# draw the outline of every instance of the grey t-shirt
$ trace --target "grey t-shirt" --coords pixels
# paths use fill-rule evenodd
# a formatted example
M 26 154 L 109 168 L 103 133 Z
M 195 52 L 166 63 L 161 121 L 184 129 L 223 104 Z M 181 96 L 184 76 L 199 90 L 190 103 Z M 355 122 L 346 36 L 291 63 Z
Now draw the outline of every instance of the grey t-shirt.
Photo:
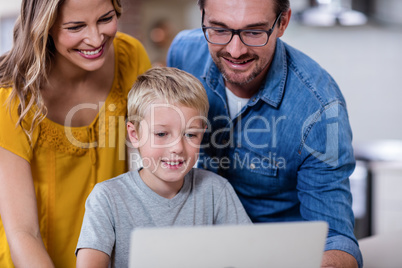
M 130 235 L 135 227 L 161 227 L 177 225 L 202 225 L 225 224 L 247 224 L 251 222 L 232 187 L 227 180 L 209 171 L 194 168 L 185 176 L 183 186 L 177 195 L 171 199 L 167 199 L 153 192 L 140 178 L 138 171 L 132 171 L 96 185 L 86 201 L 86 209 L 76 252 L 81 248 L 89 248 L 102 251 L 112 257 L 112 267 L 127 267 L 128 263 Z

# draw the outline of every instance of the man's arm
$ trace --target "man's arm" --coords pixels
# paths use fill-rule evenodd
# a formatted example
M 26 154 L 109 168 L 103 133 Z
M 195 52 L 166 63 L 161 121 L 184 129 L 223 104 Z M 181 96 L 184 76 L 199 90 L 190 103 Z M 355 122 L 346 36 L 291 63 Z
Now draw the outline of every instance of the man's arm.
M 321 267 L 324 268 L 357 268 L 358 264 L 355 258 L 351 255 L 343 251 L 337 250 L 328 250 L 330 251 L 325 251 L 323 257 Z
M 300 163 L 297 186 L 300 203 L 301 216 L 306 220 L 319 220 L 328 221 L 329 229 L 323 262 L 323 267 L 354 267 L 349 265 L 356 261 L 361 268 L 362 260 L 358 244 L 353 232 L 354 224 L 354 217 L 352 209 L 352 196 L 350 190 L 349 177 L 354 170 L 355 162 L 351 143 L 352 135 L 348 119 L 346 108 L 342 102 L 336 101 L 327 105 L 309 118 L 310 120 L 304 125 L 303 134 L 306 138 L 303 142 L 303 148 L 300 153 Z

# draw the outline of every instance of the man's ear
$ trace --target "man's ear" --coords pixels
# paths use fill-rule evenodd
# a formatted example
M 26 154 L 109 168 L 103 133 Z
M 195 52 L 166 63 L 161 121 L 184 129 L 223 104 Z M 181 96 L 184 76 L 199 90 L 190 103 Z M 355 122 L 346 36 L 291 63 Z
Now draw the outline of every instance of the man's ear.
M 138 149 L 139 147 L 140 142 L 139 135 L 133 123 L 129 122 L 127 122 L 127 127 L 128 137 L 130 141 L 133 146 L 133 147 Z
M 278 37 L 284 36 L 283 35 L 284 33 L 289 24 L 292 12 L 293 11 L 289 8 L 287 12 L 282 13 L 280 21 L 279 29 L 277 36 Z

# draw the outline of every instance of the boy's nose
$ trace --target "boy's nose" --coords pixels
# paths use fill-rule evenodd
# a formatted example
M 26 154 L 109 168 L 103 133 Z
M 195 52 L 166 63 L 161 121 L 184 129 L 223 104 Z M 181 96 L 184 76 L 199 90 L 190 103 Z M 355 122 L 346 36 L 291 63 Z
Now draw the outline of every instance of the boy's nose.
M 181 154 L 183 151 L 183 138 L 181 137 L 179 138 L 175 141 L 174 141 L 172 145 L 169 149 L 169 151 L 172 155 L 173 153 L 176 154 Z

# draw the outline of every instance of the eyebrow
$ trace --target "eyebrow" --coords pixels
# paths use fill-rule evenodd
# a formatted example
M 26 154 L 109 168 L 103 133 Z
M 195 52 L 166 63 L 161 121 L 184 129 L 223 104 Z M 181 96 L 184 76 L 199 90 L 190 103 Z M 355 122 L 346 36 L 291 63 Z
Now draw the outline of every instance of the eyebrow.
M 268 26 L 269 28 L 269 22 L 263 23 L 265 22 L 261 22 L 257 23 L 249 24 L 242 28 L 247 28 L 260 27 L 264 27 Z M 211 20 L 210 22 L 209 20 L 209 23 L 214 25 L 222 27 L 229 28 L 226 24 L 218 21 Z
M 201 127 L 197 125 L 191 125 L 189 126 L 188 126 L 187 130 L 192 129 L 203 129 L 202 125 Z M 167 124 L 155 124 L 154 123 L 153 128 L 160 127 L 169 127 L 169 125 Z
M 187 130 L 188 129 L 203 129 L 202 124 L 200 125 L 202 126 L 197 125 L 193 124 L 195 125 L 191 124 L 193 125 L 188 126 Z
M 82 21 L 71 21 L 69 22 L 63 23 L 62 25 L 72 24 L 76 25 L 86 23 Z M 100 17 L 99 19 L 101 19 L 108 16 L 109 15 L 111 15 L 109 14 L 116 11 L 113 9 L 101 16 Z

